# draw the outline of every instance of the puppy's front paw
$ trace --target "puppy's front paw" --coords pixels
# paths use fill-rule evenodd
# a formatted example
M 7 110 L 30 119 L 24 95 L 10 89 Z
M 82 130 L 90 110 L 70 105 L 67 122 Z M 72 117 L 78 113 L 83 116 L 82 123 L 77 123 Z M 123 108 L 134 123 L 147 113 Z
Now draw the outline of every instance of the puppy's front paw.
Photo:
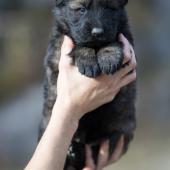
M 100 69 L 98 64 L 97 63 L 97 62 L 92 61 L 88 63 L 84 62 L 79 62 L 77 65 L 80 73 L 85 75 L 89 77 L 97 77 L 100 73 Z
M 75 64 L 76 64 L 78 68 L 80 73 L 89 77 L 97 77 L 100 73 L 101 72 L 100 69 L 99 65 L 97 61 L 96 54 L 95 56 L 95 51 L 93 49 L 85 48 L 84 49 L 80 49 L 75 51 L 74 53 L 75 57 Z
M 113 46 L 110 46 L 100 49 L 97 54 L 98 61 L 101 71 L 106 74 L 112 74 L 118 70 L 120 68 L 123 61 L 123 52 L 121 47 L 117 45 Z

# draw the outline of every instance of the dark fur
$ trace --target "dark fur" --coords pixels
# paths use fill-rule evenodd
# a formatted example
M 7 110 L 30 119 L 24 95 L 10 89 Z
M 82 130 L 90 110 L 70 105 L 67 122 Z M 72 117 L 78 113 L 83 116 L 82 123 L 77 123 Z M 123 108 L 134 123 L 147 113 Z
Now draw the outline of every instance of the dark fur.
M 128 21 L 124 7 L 128 0 L 56 0 L 56 7 L 54 11 L 56 17 L 51 40 L 49 45 L 45 62 L 46 71 L 45 88 L 45 96 L 44 109 L 43 113 L 44 117 L 41 125 L 40 138 L 49 121 L 52 109 L 57 96 L 56 87 L 58 72 L 58 61 L 59 63 L 61 45 L 63 41 L 63 35 L 65 34 L 72 38 L 76 46 L 74 50 L 70 54 L 81 73 L 91 77 L 95 77 L 101 74 L 101 73 L 112 74 L 121 67 L 123 59 L 122 45 L 118 41 L 118 34 L 123 33 L 133 46 L 133 39 L 128 25 Z M 90 144 L 93 150 L 93 156 L 96 163 L 97 161 L 98 150 L 102 141 L 110 138 L 110 154 L 113 152 L 120 137 L 123 134 L 125 138 L 124 153 L 127 151 L 128 144 L 133 137 L 133 133 L 135 128 L 135 81 L 122 89 L 113 101 L 100 107 L 89 114 L 86 114 L 80 121 L 79 127 L 72 141 L 72 143 L 69 149 L 65 167 L 65 169 L 81 170 L 85 163 L 85 144 Z M 98 36 L 94 35 L 92 37 L 92 28 L 102 28 L 104 32 Z

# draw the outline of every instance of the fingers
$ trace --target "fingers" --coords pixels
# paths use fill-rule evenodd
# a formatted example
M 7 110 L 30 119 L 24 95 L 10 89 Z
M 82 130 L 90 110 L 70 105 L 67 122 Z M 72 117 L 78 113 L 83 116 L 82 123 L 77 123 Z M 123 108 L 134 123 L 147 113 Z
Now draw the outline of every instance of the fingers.
M 105 167 L 108 161 L 109 153 L 108 155 L 109 145 L 109 141 L 108 140 L 104 142 L 103 142 L 100 149 L 98 157 L 98 161 L 96 170 L 102 170 L 103 168 L 104 167 Z
M 92 153 L 91 149 L 89 145 L 86 145 L 86 165 L 84 169 L 82 170 L 94 170 L 95 169 L 95 165 L 92 157 Z
M 129 42 L 123 34 L 120 34 L 119 36 L 119 40 L 123 43 L 124 47 L 123 53 L 124 51 L 124 56 L 125 56 L 123 64 L 129 63 L 125 67 L 121 69 L 119 74 L 122 76 L 123 76 L 120 84 L 120 88 L 128 84 L 136 79 L 136 70 L 135 70 L 137 66 L 136 57 L 135 58 L 135 53 L 132 46 L 131 46 Z M 129 72 L 133 71 L 132 73 L 128 74 Z
M 61 49 L 61 55 L 59 65 L 59 69 L 63 67 L 64 66 L 69 66 L 71 64 L 72 60 L 69 56 L 69 54 L 72 50 L 74 47 L 74 45 L 72 41 L 69 37 L 65 36 L 64 35 L 64 39 Z
M 136 61 L 132 60 L 131 61 L 131 62 L 126 65 L 126 66 L 122 68 L 118 71 L 115 73 L 115 75 L 121 78 L 125 77 L 130 71 L 131 73 L 131 71 L 136 69 Z
M 123 64 L 128 63 L 132 58 L 134 61 L 135 55 L 133 48 L 129 42 L 123 34 L 120 34 L 119 37 L 119 41 L 122 42 L 124 47 L 123 46 L 124 59 Z
M 136 80 L 136 71 L 134 70 L 133 72 L 128 75 L 127 75 L 123 78 L 122 79 L 120 83 L 120 88 L 121 88 Z
M 74 47 L 74 45 L 72 41 L 68 36 L 64 36 L 64 40 L 61 48 L 61 54 L 64 55 L 68 55 Z
M 115 150 L 110 159 L 108 161 L 109 155 L 109 140 L 105 141 L 102 143 L 99 151 L 98 158 L 97 166 L 96 167 L 92 157 L 92 151 L 90 147 L 91 146 L 86 145 L 86 164 L 85 168 L 82 169 L 85 170 L 101 170 L 108 165 L 113 163 L 118 160 L 121 156 L 123 151 L 124 143 L 124 138 L 122 135 L 120 139 L 118 142 Z
M 123 151 L 124 143 L 124 138 L 122 135 L 120 139 L 118 142 L 115 150 L 110 159 L 108 163 L 108 165 L 113 163 L 117 161 L 121 156 Z

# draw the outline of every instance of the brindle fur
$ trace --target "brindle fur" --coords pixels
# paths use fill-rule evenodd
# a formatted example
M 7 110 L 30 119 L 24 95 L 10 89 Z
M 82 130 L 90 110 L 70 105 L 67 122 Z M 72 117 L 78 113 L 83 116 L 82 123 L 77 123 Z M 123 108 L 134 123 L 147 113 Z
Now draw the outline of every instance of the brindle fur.
M 108 74 L 112 74 L 121 67 L 123 59 L 122 44 L 118 42 L 118 34 L 123 33 L 133 46 L 133 39 L 129 28 L 128 21 L 124 7 L 128 0 L 56 0 L 56 7 L 54 11 L 55 15 L 55 21 L 50 42 L 45 59 L 45 84 L 43 118 L 40 129 L 39 138 L 41 137 L 50 119 L 52 109 L 57 97 L 57 87 L 58 65 L 60 57 L 60 51 L 64 35 L 71 37 L 75 45 L 74 49 L 70 55 L 81 73 L 90 77 L 96 77 L 103 73 Z M 125 140 L 123 154 L 127 151 L 128 146 L 133 137 L 133 133 L 136 125 L 135 112 L 135 82 L 134 82 L 121 89 L 119 93 L 113 101 L 98 108 L 90 113 L 85 115 L 80 121 L 78 129 L 73 138 L 69 149 L 65 165 L 65 170 L 81 170 L 85 164 L 85 144 L 90 144 L 93 151 L 93 157 L 96 163 L 97 162 L 98 152 L 101 142 L 108 139 L 110 140 L 110 155 L 112 154 L 121 135 L 124 135 Z M 92 37 L 91 30 L 95 27 L 103 28 L 104 32 L 101 38 Z M 82 14 L 79 10 L 84 7 L 86 8 L 86 12 Z

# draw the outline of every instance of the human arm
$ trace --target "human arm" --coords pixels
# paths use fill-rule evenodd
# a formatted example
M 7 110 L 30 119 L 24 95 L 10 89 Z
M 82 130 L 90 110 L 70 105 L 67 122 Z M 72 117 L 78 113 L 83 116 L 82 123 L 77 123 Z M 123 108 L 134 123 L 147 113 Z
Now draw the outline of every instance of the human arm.
M 64 166 L 64 163 L 69 145 L 72 138 L 78 126 L 78 122 L 81 117 L 86 113 L 114 99 L 114 98 L 121 88 L 132 81 L 135 80 L 136 76 L 135 72 L 128 74 L 130 71 L 135 69 L 136 63 L 128 56 L 125 57 L 125 60 L 130 61 L 129 65 L 128 65 L 117 72 L 113 75 L 108 76 L 104 75 L 94 79 L 86 77 L 78 72 L 77 67 L 70 64 L 71 60 L 68 56 L 69 53 L 73 47 L 72 41 L 66 37 L 61 50 L 61 58 L 59 66 L 59 72 L 57 88 L 58 93 L 58 97 L 53 109 L 51 118 L 46 130 L 40 141 L 34 154 L 31 160 L 25 169 L 26 170 L 62 170 Z

